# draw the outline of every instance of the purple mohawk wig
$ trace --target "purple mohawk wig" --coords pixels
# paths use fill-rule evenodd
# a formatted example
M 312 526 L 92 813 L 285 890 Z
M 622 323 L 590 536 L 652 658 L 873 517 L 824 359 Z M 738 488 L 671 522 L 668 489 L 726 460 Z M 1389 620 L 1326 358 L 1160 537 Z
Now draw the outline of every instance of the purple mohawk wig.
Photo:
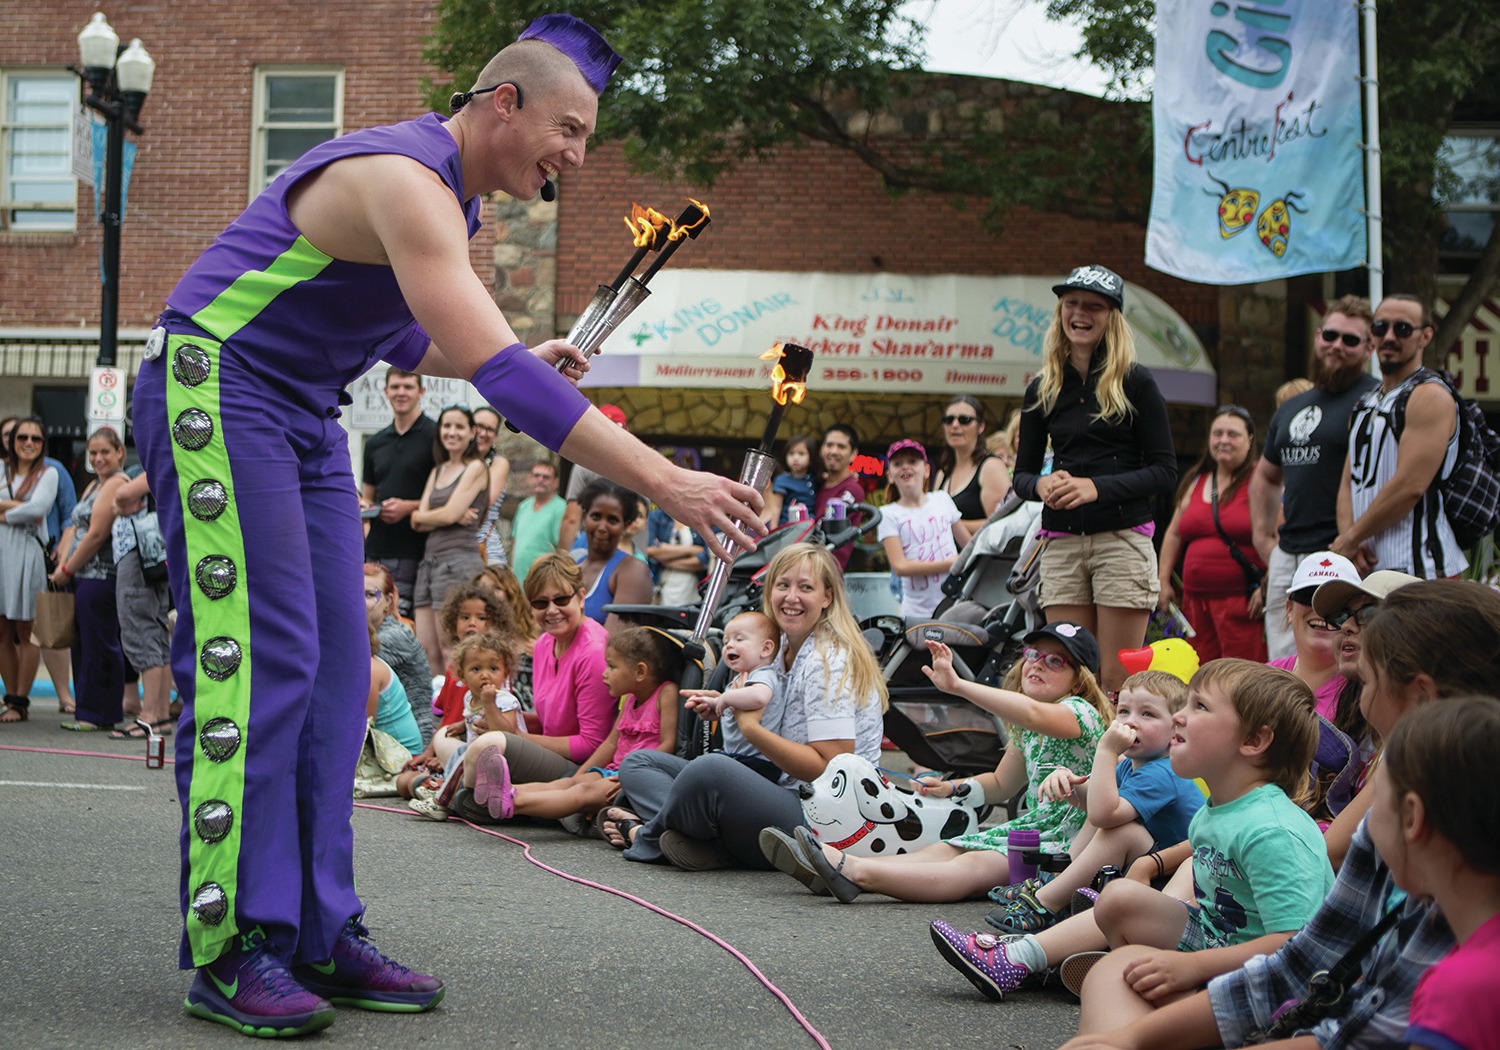
M 596 94 L 602 94 L 612 74 L 622 59 L 593 27 L 570 14 L 558 13 L 538 17 L 519 35 L 518 40 L 536 39 L 548 43 L 572 60 Z

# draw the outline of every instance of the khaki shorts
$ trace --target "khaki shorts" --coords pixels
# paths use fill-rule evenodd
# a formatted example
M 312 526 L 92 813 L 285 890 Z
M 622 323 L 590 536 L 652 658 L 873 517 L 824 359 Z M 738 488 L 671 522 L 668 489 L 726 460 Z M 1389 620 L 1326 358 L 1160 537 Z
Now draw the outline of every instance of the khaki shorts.
M 1155 609 L 1158 599 L 1159 587 L 1157 555 L 1150 538 L 1130 528 L 1091 535 L 1054 537 L 1047 540 L 1040 559 L 1039 599 L 1043 608 L 1062 606 L 1096 606 L 1130 609 Z

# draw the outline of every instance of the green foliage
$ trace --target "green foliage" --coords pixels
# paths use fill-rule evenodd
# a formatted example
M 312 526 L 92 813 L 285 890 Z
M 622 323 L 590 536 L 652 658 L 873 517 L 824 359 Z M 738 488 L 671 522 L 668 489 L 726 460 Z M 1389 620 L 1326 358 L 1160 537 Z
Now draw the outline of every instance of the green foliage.
M 898 3 L 854 0 L 827 3 L 804 0 L 584 0 L 568 8 L 600 30 L 625 59 L 600 109 L 599 139 L 625 139 L 628 156 L 638 168 L 663 174 L 682 174 L 705 185 L 739 161 L 765 155 L 798 138 L 825 139 L 836 132 L 826 106 L 836 93 L 855 108 L 877 113 L 890 107 L 902 85 L 892 72 L 919 68 L 921 27 L 897 15 Z M 523 0 L 439 0 L 437 28 L 424 57 L 441 69 L 453 71 L 453 85 L 431 85 L 434 105 L 458 86 L 466 89 L 500 42 L 512 40 L 533 17 L 556 9 L 556 4 Z

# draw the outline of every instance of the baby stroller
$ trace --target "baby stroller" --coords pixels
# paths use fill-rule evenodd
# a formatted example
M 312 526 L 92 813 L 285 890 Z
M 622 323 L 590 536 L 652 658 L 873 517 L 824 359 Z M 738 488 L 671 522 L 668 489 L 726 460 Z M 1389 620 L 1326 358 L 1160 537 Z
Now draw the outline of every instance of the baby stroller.
M 960 698 L 943 693 L 931 684 L 921 669 L 932 665 L 926 642 L 941 641 L 953 650 L 955 670 L 961 678 L 996 686 L 1020 654 L 1022 638 L 1043 621 L 1035 599 L 1040 503 L 1025 502 L 1013 493 L 1005 498 L 960 554 L 942 588 L 946 596 L 930 619 L 904 621 L 896 617 L 880 617 L 866 626 L 865 634 L 875 648 L 891 698 L 885 718 L 885 734 L 917 764 L 958 777 L 994 771 L 1007 743 L 1002 720 Z

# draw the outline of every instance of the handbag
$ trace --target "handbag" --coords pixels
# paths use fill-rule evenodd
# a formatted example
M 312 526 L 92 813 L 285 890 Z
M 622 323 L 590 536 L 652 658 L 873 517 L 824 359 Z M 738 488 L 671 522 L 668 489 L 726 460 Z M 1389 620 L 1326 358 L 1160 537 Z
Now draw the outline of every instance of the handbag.
M 1349 988 L 1359 976 L 1362 960 L 1395 924 L 1400 916 L 1401 904 L 1389 910 L 1375 927 L 1368 931 L 1328 970 L 1316 972 L 1309 980 L 1307 994 L 1300 1000 L 1290 1000 L 1277 1010 L 1267 1028 L 1248 1033 L 1243 1045 L 1257 1045 L 1287 1039 L 1314 1026 L 1318 1022 L 1332 1014 L 1343 1001 Z
M 1221 524 L 1218 506 L 1217 473 L 1210 474 L 1212 515 L 1215 527 L 1222 541 L 1227 545 L 1229 553 L 1241 569 L 1246 579 L 1247 585 L 1246 593 L 1250 594 L 1259 588 L 1265 572 L 1253 565 L 1242 551 L 1228 535 Z
M 46 590 L 36 593 L 36 607 L 31 629 L 32 641 L 40 647 L 47 649 L 68 649 L 76 642 L 75 597 L 71 591 L 54 585 L 49 582 Z
M 152 563 L 147 563 L 145 549 L 142 543 L 136 521 L 132 518 L 131 527 L 136 539 L 136 547 L 141 557 L 143 580 L 152 587 L 168 582 L 168 568 L 165 560 Z

